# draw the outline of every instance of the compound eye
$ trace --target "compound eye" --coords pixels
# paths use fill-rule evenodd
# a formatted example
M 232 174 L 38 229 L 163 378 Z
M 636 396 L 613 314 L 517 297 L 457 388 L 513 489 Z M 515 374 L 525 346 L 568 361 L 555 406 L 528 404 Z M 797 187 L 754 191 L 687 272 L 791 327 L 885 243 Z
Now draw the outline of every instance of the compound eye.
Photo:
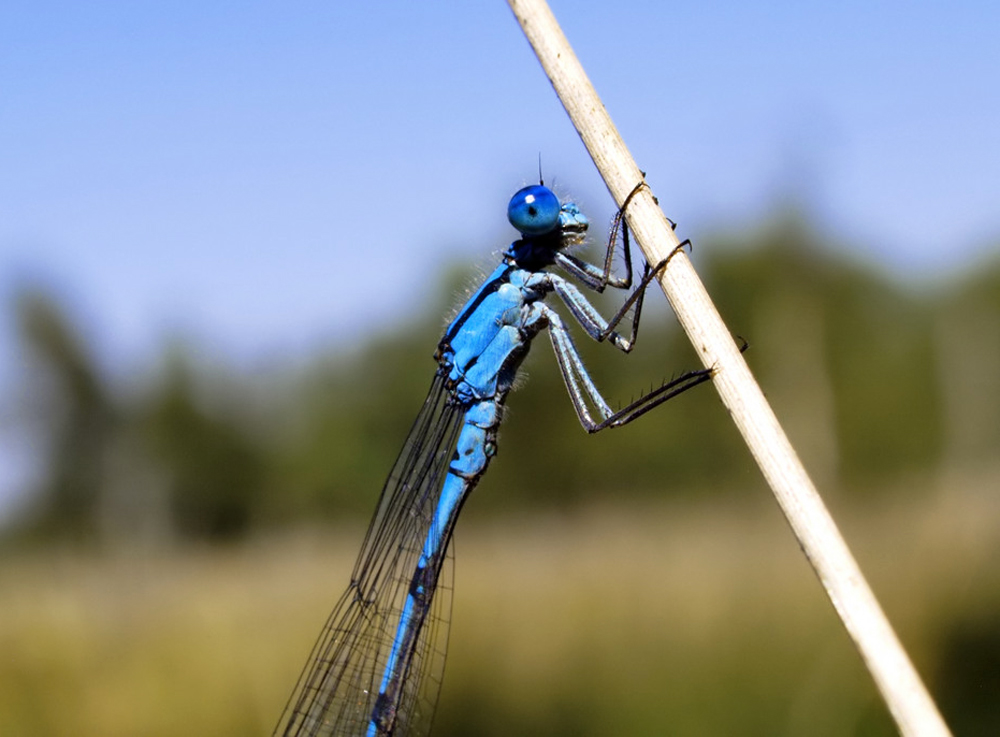
M 521 233 L 526 236 L 536 236 L 548 233 L 558 227 L 561 205 L 556 195 L 546 187 L 539 185 L 530 185 L 519 190 L 512 198 L 508 206 L 508 218 L 511 224 Z

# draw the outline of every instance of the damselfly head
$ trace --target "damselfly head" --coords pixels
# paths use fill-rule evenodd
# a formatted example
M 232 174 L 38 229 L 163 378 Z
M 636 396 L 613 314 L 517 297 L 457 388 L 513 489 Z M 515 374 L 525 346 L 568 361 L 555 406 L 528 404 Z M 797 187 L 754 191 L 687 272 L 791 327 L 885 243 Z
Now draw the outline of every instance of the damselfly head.
M 530 185 L 516 192 L 508 206 L 508 218 L 512 225 L 523 235 L 528 238 L 546 235 L 558 230 L 572 242 L 578 242 L 588 226 L 588 221 L 575 204 L 571 203 L 561 204 L 557 196 L 549 189 L 542 185 Z
M 512 198 L 508 206 L 508 219 L 515 228 L 525 236 L 537 236 L 547 234 L 559 226 L 560 222 L 560 203 L 557 196 L 549 189 L 541 185 L 530 185 L 519 190 Z

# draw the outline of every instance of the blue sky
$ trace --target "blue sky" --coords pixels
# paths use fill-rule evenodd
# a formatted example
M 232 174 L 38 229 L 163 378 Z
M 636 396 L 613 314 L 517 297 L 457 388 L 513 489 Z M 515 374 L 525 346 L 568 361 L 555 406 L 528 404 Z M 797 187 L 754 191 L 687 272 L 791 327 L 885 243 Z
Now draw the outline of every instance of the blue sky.
M 596 224 L 609 222 L 613 205 L 505 3 L 249 3 L 39 2 L 6 6 L 0 26 L 0 407 L 7 414 L 21 361 L 9 317 L 10 295 L 25 281 L 52 286 L 73 310 L 107 369 L 125 377 L 153 364 L 167 337 L 188 336 L 210 353 L 241 364 L 306 356 L 337 341 L 348 347 L 432 297 L 441 267 L 463 258 L 484 263 L 513 236 L 504 215 L 512 191 L 535 178 L 540 153 L 547 181 L 578 201 Z M 795 2 L 607 3 L 558 1 L 551 6 L 669 216 L 680 222 L 683 237 L 756 223 L 789 197 L 798 201 L 832 239 L 850 240 L 856 254 L 906 278 L 966 267 L 1000 237 L 1000 4 L 993 2 Z M 18 484 L 17 452 L 0 452 L 0 499 Z M 17 446 L 7 423 L 0 445 Z

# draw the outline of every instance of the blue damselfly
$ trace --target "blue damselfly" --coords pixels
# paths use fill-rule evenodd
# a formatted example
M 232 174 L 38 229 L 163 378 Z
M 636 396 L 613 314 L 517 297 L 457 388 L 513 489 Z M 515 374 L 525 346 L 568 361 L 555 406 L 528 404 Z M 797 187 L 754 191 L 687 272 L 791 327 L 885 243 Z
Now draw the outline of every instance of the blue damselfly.
M 542 183 L 519 189 L 508 205 L 508 218 L 523 237 L 509 245 L 500 264 L 461 309 L 440 340 L 435 356 L 438 366 L 425 401 L 384 486 L 347 589 L 330 616 L 275 733 L 297 737 L 320 735 L 419 736 L 429 732 L 443 670 L 451 595 L 449 543 L 460 509 L 495 454 L 497 431 L 514 377 L 535 336 L 547 329 L 570 398 L 583 427 L 590 433 L 627 423 L 676 394 L 711 377 L 708 370 L 687 373 L 614 412 L 604 399 L 586 370 L 562 317 L 543 300 L 554 292 L 589 336 L 628 353 L 635 343 L 645 288 L 666 263 L 644 264 L 642 278 L 616 314 L 606 321 L 570 280 L 547 269 L 555 266 L 589 290 L 632 289 L 632 270 L 627 228 L 619 210 L 602 266 L 593 265 L 564 250 L 583 241 L 589 222 L 573 202 L 563 203 Z M 612 274 L 619 227 L 622 233 L 624 274 Z M 632 315 L 628 338 L 616 330 L 628 313 Z

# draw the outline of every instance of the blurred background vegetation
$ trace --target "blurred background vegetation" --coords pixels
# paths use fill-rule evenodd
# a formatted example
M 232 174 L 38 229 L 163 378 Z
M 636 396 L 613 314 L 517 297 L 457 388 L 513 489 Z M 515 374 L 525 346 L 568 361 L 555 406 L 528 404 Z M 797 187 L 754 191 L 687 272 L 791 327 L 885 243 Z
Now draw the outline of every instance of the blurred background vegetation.
M 473 277 L 459 267 L 439 284 L 418 313 L 370 342 L 255 373 L 203 360 L 200 345 L 175 340 L 148 374 L 115 379 L 102 369 L 91 340 L 56 294 L 25 283 L 9 309 L 30 368 L 15 396 L 4 399 L 39 460 L 26 500 L 4 530 L 0 577 L 0 735 L 268 735 L 349 570 L 379 489 L 429 385 L 442 317 Z M 457 533 L 458 568 L 450 657 L 435 734 L 883 735 L 895 733 L 875 690 L 710 387 L 698 389 L 619 431 L 588 437 L 577 425 L 547 344 L 537 346 L 526 364 L 527 381 L 511 396 L 497 459 L 466 510 Z M 749 360 L 956 735 L 1000 734 L 1000 260 L 930 282 L 901 284 L 867 264 L 851 262 L 792 213 L 744 235 L 698 241 L 697 264 L 731 329 L 750 343 Z M 605 396 L 622 400 L 697 363 L 659 297 L 651 297 L 638 348 L 630 357 L 578 340 Z

